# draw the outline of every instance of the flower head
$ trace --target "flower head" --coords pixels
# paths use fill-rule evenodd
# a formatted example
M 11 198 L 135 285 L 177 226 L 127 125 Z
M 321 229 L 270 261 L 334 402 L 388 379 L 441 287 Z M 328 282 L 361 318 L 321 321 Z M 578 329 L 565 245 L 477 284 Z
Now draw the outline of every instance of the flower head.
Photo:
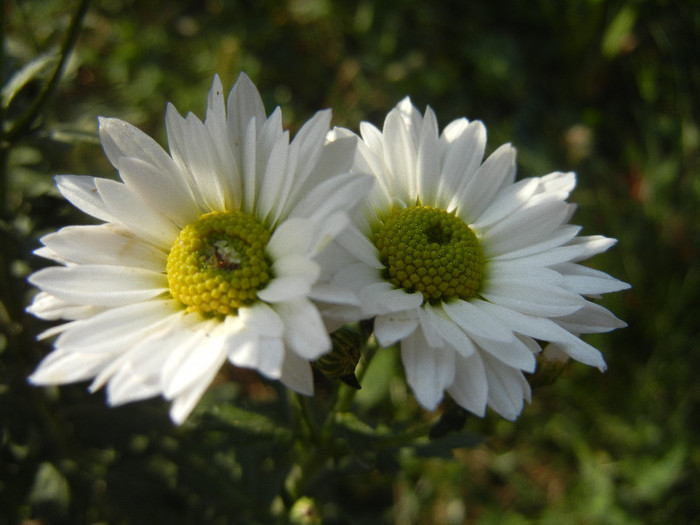
M 191 113 L 184 119 L 170 104 L 166 111 L 166 124 L 170 154 L 135 127 L 117 119 L 100 119 L 99 131 L 103 148 L 122 181 L 84 176 L 58 176 L 58 189 L 74 206 L 104 222 L 98 225 L 68 227 L 40 239 L 44 246 L 35 253 L 62 264 L 35 272 L 29 280 L 41 290 L 28 310 L 42 319 L 70 321 L 45 332 L 44 337 L 57 335 L 54 351 L 44 359 L 30 379 L 34 384 L 60 384 L 93 378 L 91 390 L 107 385 L 108 401 L 114 405 L 161 394 L 172 401 L 171 418 L 179 423 L 185 420 L 226 359 L 236 366 L 253 368 L 301 393 L 312 394 L 313 384 L 309 361 L 331 350 L 331 342 L 316 305 L 309 300 L 321 272 L 316 256 L 348 223 L 348 211 L 367 193 L 371 179 L 349 174 L 356 140 L 326 141 L 331 111 L 320 111 L 303 126 L 290 144 L 289 133 L 282 129 L 279 107 L 268 118 L 257 90 L 247 76 L 241 75 L 225 102 L 220 78 L 213 79 L 204 123 Z
M 574 173 L 558 173 L 515 181 L 515 149 L 505 144 L 483 161 L 487 133 L 482 123 L 461 119 L 451 122 L 440 135 L 435 114 L 429 107 L 422 116 L 407 98 L 388 114 L 382 131 L 364 122 L 353 171 L 373 174 L 377 182 L 351 228 L 342 233 L 326 257 L 328 285 L 356 290 L 356 301 L 327 308 L 326 317 L 339 323 L 374 317 L 375 336 L 382 347 L 399 343 L 407 380 L 422 407 L 435 409 L 446 391 L 465 409 L 482 416 L 487 405 L 507 419 L 515 419 L 521 412 L 524 399 L 530 400 L 530 386 L 522 372 L 534 372 L 541 342 L 546 342 L 544 358 L 570 357 L 603 370 L 606 365 L 600 352 L 580 339 L 579 334 L 608 331 L 626 325 L 607 310 L 589 301 L 589 297 L 624 289 L 629 286 L 601 272 L 576 264 L 611 247 L 616 241 L 600 236 L 579 237 L 580 227 L 568 224 L 575 207 L 565 201 L 576 184 Z M 336 131 L 337 138 L 352 134 L 344 129 Z

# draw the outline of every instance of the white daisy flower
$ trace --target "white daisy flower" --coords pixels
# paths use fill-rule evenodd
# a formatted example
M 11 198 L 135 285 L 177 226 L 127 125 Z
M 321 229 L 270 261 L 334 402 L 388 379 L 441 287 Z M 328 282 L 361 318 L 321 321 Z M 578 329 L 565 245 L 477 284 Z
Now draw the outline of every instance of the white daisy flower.
M 344 231 L 326 255 L 328 285 L 355 290 L 360 304 L 336 305 L 324 309 L 325 317 L 336 324 L 373 317 L 375 336 L 381 346 L 388 347 L 400 342 L 407 381 L 422 406 L 429 410 L 435 409 L 447 391 L 458 404 L 477 415 L 484 415 L 487 405 L 509 420 L 516 419 L 532 392 L 522 372 L 534 372 L 541 342 L 549 342 L 544 355 L 554 359 L 567 356 L 604 370 L 606 365 L 600 352 L 580 339 L 578 334 L 604 332 L 626 325 L 615 316 L 586 298 L 628 288 L 628 284 L 576 263 L 610 248 L 616 241 L 602 236 L 578 236 L 581 228 L 568 223 L 575 206 L 565 201 L 576 184 L 574 173 L 556 173 L 515 182 L 515 149 L 505 144 L 482 162 L 487 134 L 482 123 L 459 119 L 449 124 L 440 135 L 435 113 L 429 107 L 422 116 L 407 97 L 388 114 L 382 131 L 363 122 L 354 171 L 374 174 L 376 182 L 353 227 Z M 338 138 L 350 135 L 347 130 L 337 130 Z
M 184 119 L 171 104 L 166 111 L 166 124 L 170 154 L 136 127 L 115 119 L 100 119 L 99 129 L 102 146 L 123 182 L 85 176 L 58 176 L 58 189 L 73 205 L 105 223 L 98 225 L 68 227 L 42 238 L 37 254 L 63 264 L 35 272 L 28 280 L 41 290 L 27 311 L 43 319 L 71 321 L 44 332 L 43 337 L 57 335 L 54 351 L 43 360 L 29 380 L 38 385 L 69 383 L 93 378 L 91 391 L 106 385 L 109 404 L 116 405 L 161 394 L 172 402 L 171 417 L 177 424 L 185 420 L 226 359 L 236 366 L 252 368 L 302 394 L 313 393 L 311 361 L 330 350 L 331 343 L 320 314 L 309 296 L 321 273 L 315 256 L 347 225 L 349 209 L 365 196 L 372 178 L 348 174 L 357 143 L 354 138 L 329 143 L 325 139 L 331 119 L 330 111 L 320 111 L 301 128 L 292 142 L 282 127 L 279 107 L 267 118 L 259 93 L 248 77 L 242 74 L 225 102 L 220 80 L 216 76 L 209 94 L 205 122 L 190 114 Z

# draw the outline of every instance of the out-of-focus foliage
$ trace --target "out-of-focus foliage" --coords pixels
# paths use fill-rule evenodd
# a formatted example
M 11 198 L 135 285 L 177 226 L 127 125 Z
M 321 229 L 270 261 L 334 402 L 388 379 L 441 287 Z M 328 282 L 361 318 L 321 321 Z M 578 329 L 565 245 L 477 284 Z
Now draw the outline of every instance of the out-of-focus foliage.
M 362 119 L 379 125 L 386 112 L 406 94 L 420 107 L 431 104 L 443 124 L 462 116 L 486 121 L 491 149 L 509 140 L 518 148 L 521 176 L 540 175 L 557 169 L 578 171 L 577 220 L 588 234 L 600 233 L 620 239 L 619 245 L 591 263 L 634 286 L 604 303 L 631 325 L 627 329 L 590 338 L 609 361 L 607 374 L 573 363 L 553 383 L 536 389 L 532 403 L 515 424 L 494 417 L 462 419 L 446 402 L 439 439 L 406 449 L 381 438 L 384 427 L 397 433 L 434 416 L 420 411 L 404 384 L 396 350 L 380 351 L 366 373 L 351 410 L 334 422 L 333 458 L 348 453 L 332 475 L 322 473 L 307 484 L 310 499 L 297 502 L 294 519 L 311 524 L 319 512 L 327 523 L 542 524 L 662 524 L 696 522 L 700 497 L 700 384 L 694 374 L 700 369 L 700 161 L 699 152 L 700 4 L 693 0 L 547 0 L 491 2 L 400 0 L 233 0 L 92 0 L 76 48 L 51 99 L 23 134 L 6 136 L 49 80 L 78 1 L 4 1 L 5 23 L 2 100 L 5 126 L 1 160 L 7 177 L 1 188 L 0 365 L 0 523 L 269 523 L 284 502 L 274 498 L 298 454 L 285 391 L 245 372 L 226 369 L 192 418 L 181 428 L 174 428 L 160 399 L 108 410 L 102 394 L 88 395 L 83 385 L 44 389 L 28 386 L 26 378 L 50 347 L 34 339 L 47 325 L 23 313 L 32 293 L 24 278 L 45 263 L 31 255 L 41 234 L 88 220 L 62 200 L 53 187 L 52 174 L 69 173 L 115 176 L 95 139 L 98 114 L 126 119 L 165 142 L 163 118 L 166 101 L 203 116 L 206 92 L 216 71 L 228 88 L 243 70 L 257 83 L 269 110 L 280 104 L 292 130 L 319 108 L 333 107 L 335 123 L 356 129 Z M 329 382 L 319 378 L 318 395 L 302 407 L 318 422 L 332 395 Z

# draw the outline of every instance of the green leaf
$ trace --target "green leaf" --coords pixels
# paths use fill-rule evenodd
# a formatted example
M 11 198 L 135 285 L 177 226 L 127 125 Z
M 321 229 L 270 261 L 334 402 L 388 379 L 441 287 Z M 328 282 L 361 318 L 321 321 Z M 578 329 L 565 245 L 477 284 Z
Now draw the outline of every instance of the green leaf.
M 628 5 L 621 9 L 613 19 L 606 30 L 602 42 L 602 50 L 604 55 L 609 58 L 613 58 L 622 52 L 626 45 L 630 43 L 630 38 L 637 18 L 637 14 L 633 7 Z
M 205 424 L 207 428 L 211 428 L 211 422 L 224 423 L 227 428 L 253 435 L 260 438 L 264 437 L 273 438 L 277 440 L 286 440 L 291 439 L 291 429 L 285 426 L 281 426 L 268 416 L 232 405 L 221 405 L 211 407 L 208 411 L 202 414 L 203 419 L 208 420 Z
M 68 507 L 70 498 L 70 491 L 68 482 L 65 478 L 53 464 L 45 462 L 40 464 L 36 472 L 33 486 L 29 497 L 29 501 L 35 509 L 42 508 L 36 512 L 43 514 L 59 515 L 64 514 Z
M 7 83 L 3 86 L 1 94 L 2 107 L 7 108 L 16 95 L 20 92 L 22 88 L 35 78 L 40 78 L 56 66 L 59 59 L 59 54 L 54 51 L 38 56 L 26 64 L 14 74 Z

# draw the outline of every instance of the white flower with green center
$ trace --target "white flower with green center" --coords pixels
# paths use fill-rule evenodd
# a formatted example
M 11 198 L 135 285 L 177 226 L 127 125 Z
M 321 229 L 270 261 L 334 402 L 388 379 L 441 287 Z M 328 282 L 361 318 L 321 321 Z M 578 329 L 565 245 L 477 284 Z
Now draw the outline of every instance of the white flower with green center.
M 407 380 L 422 407 L 435 410 L 446 390 L 459 405 L 476 414 L 484 415 L 487 405 L 511 421 L 521 413 L 524 399 L 530 400 L 530 387 L 522 372 L 534 372 L 541 342 L 546 342 L 544 357 L 562 359 L 567 356 L 604 370 L 606 365 L 600 352 L 580 339 L 579 334 L 604 332 L 626 325 L 609 312 L 586 298 L 627 288 L 627 284 L 576 263 L 610 248 L 616 241 L 600 236 L 578 236 L 581 227 L 568 224 L 575 207 L 565 201 L 576 184 L 574 173 L 557 173 L 515 182 L 515 149 L 509 145 L 502 146 L 482 162 L 487 134 L 482 123 L 459 119 L 449 124 L 440 135 L 434 112 L 429 107 L 422 116 L 407 98 L 388 114 L 382 131 L 367 123 L 361 124 L 361 141 L 354 166 L 355 172 L 375 174 L 375 185 L 352 227 L 343 232 L 325 258 L 325 279 L 330 285 L 355 290 L 357 302 L 323 308 L 330 325 L 374 317 L 375 337 L 384 348 L 399 343 Z M 335 137 L 352 135 L 346 130 L 337 130 Z
M 216 76 L 209 95 L 205 122 L 190 114 L 185 119 L 170 105 L 165 113 L 170 155 L 148 136 L 122 120 L 100 119 L 100 142 L 112 164 L 117 168 L 122 182 L 84 176 L 57 176 L 58 189 L 73 205 L 105 223 L 98 225 L 68 227 L 44 237 L 37 254 L 63 264 L 35 272 L 29 280 L 41 290 L 28 310 L 42 319 L 71 321 L 44 332 L 44 337 L 57 335 L 54 351 L 44 359 L 30 379 L 37 385 L 69 383 L 93 378 L 92 391 L 106 385 L 109 403 L 116 405 L 161 394 L 172 401 L 171 418 L 178 423 L 184 421 L 226 360 L 237 366 L 251 368 L 305 395 L 314 391 L 310 362 L 330 350 L 332 344 L 317 307 L 310 300 L 321 271 L 316 257 L 348 223 L 348 211 L 364 197 L 372 179 L 349 174 L 357 140 L 326 141 L 331 111 L 320 111 L 303 126 L 290 144 L 288 132 L 282 129 L 280 108 L 267 117 L 259 94 L 249 78 L 242 74 L 225 102 L 220 80 Z

